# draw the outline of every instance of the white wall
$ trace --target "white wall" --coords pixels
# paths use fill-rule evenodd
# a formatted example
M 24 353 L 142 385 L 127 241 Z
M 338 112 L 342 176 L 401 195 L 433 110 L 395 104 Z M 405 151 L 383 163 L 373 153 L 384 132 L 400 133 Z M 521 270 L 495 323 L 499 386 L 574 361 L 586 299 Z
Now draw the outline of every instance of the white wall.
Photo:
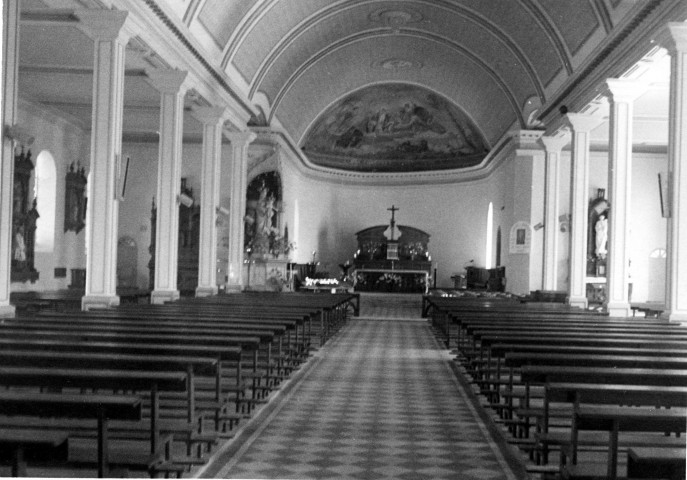
M 90 143 L 90 135 L 77 126 L 50 112 L 27 101 L 19 99 L 18 122 L 23 126 L 36 138 L 30 148 L 34 164 L 39 153 L 45 150 L 49 151 L 55 160 L 56 174 L 56 194 L 53 200 L 55 207 L 55 233 L 54 250 L 50 252 L 40 252 L 35 254 L 35 267 L 39 274 L 39 280 L 33 284 L 29 282 L 11 284 L 11 291 L 28 290 L 51 290 L 67 288 L 71 281 L 70 270 L 74 268 L 85 268 L 85 228 L 77 234 L 73 231 L 64 232 L 64 222 L 66 175 L 70 164 L 79 162 L 88 172 Z M 67 278 L 55 278 L 54 274 L 55 268 L 67 268 Z M 29 187 L 33 189 L 33 179 Z

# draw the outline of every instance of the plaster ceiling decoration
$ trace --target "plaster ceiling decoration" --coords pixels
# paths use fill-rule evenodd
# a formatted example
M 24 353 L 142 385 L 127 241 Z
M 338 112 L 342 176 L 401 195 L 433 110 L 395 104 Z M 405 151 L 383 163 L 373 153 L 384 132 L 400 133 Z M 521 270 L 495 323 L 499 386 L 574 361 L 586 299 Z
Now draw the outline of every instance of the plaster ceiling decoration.
M 313 124 L 304 142 L 303 151 L 312 162 L 318 165 L 346 170 L 381 172 L 397 172 L 439 170 L 474 166 L 482 161 L 488 152 L 486 141 L 474 124 L 461 110 L 446 99 L 427 89 L 415 85 L 399 84 L 380 84 L 359 90 L 338 101 L 324 112 Z

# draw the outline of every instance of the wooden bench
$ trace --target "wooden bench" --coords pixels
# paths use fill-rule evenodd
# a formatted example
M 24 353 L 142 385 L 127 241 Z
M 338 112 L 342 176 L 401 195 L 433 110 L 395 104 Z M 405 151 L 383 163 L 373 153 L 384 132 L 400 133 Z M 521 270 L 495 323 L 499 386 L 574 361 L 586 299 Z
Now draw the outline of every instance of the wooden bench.
M 47 432 L 43 430 L 31 430 L 27 429 L 15 430 L 6 428 L 0 431 L 0 450 L 5 451 L 10 450 L 12 455 L 11 462 L 11 477 L 26 476 L 26 465 L 25 452 L 29 450 L 29 455 L 33 460 L 37 453 L 40 453 L 40 457 L 45 461 L 66 463 L 68 459 L 68 447 L 67 443 L 68 437 L 67 433 L 61 432 Z
M 680 480 L 685 478 L 686 468 L 686 453 L 685 448 L 632 447 L 628 449 L 627 474 L 628 478 L 633 479 L 648 478 L 655 479 L 659 478 L 673 480 Z
M 569 479 L 576 478 L 589 478 L 593 475 L 588 472 L 581 472 L 582 468 L 577 465 L 578 432 L 582 430 L 603 430 L 609 433 L 608 456 L 606 471 L 596 477 L 616 480 L 618 473 L 618 435 L 620 431 L 647 432 L 662 432 L 685 433 L 687 425 L 687 411 L 683 409 L 654 409 L 630 407 L 610 407 L 581 405 L 574 410 L 573 417 L 573 424 L 571 430 L 571 439 L 570 464 L 566 463 L 568 455 L 563 456 L 563 478 Z
M 116 395 L 71 395 L 8 391 L 0 391 L 0 407 L 4 415 L 15 416 L 45 416 L 67 418 L 86 418 L 97 419 L 98 439 L 97 443 L 98 455 L 98 476 L 102 478 L 108 475 L 108 420 L 141 420 L 141 402 L 140 397 Z

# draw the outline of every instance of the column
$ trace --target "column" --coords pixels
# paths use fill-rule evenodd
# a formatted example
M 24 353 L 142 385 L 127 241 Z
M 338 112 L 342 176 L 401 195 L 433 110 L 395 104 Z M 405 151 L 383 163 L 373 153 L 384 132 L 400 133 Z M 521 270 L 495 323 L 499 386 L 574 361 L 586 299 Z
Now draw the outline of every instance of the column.
M 161 93 L 157 193 L 157 209 L 154 288 L 151 294 L 151 303 L 163 303 L 178 299 L 177 278 L 179 222 L 179 199 L 180 191 L 184 101 L 185 90 L 181 88 L 188 72 L 174 69 L 175 70 L 156 70 L 147 72 L 149 82 Z
M 129 37 L 122 31 L 128 12 L 112 10 L 83 10 L 78 13 L 79 27 L 94 40 L 94 60 L 91 140 L 90 179 L 88 186 L 87 231 L 86 286 L 81 309 L 100 308 L 119 304 L 119 298 L 116 293 L 116 277 L 118 221 L 118 204 L 116 188 L 118 177 L 118 163 L 121 157 L 123 104 L 125 61 L 125 48 Z
M 683 23 L 670 23 L 660 35 L 658 40 L 669 52 L 671 56 L 670 99 L 668 152 L 669 202 L 670 215 L 668 219 L 667 240 L 666 291 L 666 309 L 663 315 L 671 320 L 687 321 L 687 247 L 687 131 L 687 58 L 687 26 Z
M 543 136 L 540 140 L 546 150 L 545 171 L 545 192 L 544 215 L 544 245 L 543 276 L 543 289 L 549 291 L 557 290 L 558 264 L 559 251 L 558 246 L 558 219 L 560 208 L 560 165 L 561 149 L 570 142 L 569 135 L 555 137 L 551 136 Z
M 217 270 L 216 260 L 217 254 L 217 245 L 216 210 L 219 204 L 219 193 L 221 166 L 222 132 L 225 111 L 225 107 L 206 107 L 194 109 L 193 114 L 203 125 L 203 143 L 202 152 L 200 206 L 200 227 L 198 285 L 196 289 L 196 296 L 207 296 L 217 294 L 216 274 Z
M 643 92 L 643 86 L 634 80 L 624 79 L 607 79 L 607 95 L 610 101 L 609 190 L 609 200 L 611 207 L 609 215 L 609 239 L 607 263 L 607 294 L 606 309 L 611 317 L 627 317 L 631 313 L 628 288 L 629 268 L 629 241 L 632 165 L 632 147 L 633 101 Z
M 2 75 L 0 75 L 1 95 L 1 108 L 2 148 L 0 159 L 0 317 L 13 317 L 16 309 L 9 303 L 11 276 L 11 246 L 14 164 L 14 141 L 6 135 L 6 128 L 15 124 L 17 120 L 17 91 L 19 32 L 19 2 L 13 1 L 4 1 L 2 5 L 2 43 L 0 51 L 2 58 Z
M 573 113 L 568 113 L 564 119 L 572 131 L 571 172 L 571 230 L 569 263 L 570 261 L 570 275 L 568 295 L 568 303 L 572 306 L 586 308 L 588 304 L 586 294 L 586 282 L 587 232 L 588 224 L 587 213 L 589 197 L 589 186 L 590 132 L 602 122 L 601 118 L 585 114 Z
M 247 178 L 247 164 L 248 146 L 257 136 L 252 132 L 242 132 L 240 133 L 227 133 L 226 137 L 230 140 L 232 149 L 231 166 L 229 232 L 229 255 L 228 264 L 229 268 L 228 275 L 227 291 L 237 292 L 243 289 L 244 232 L 245 227 L 244 220 L 246 208 Z

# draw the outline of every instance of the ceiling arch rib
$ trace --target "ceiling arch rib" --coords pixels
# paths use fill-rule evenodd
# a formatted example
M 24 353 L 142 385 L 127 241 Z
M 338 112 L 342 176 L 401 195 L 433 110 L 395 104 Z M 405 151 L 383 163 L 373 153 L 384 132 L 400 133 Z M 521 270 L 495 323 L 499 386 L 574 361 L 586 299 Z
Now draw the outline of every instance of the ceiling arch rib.
M 295 143 L 299 145 L 310 124 L 335 101 L 345 97 L 352 92 L 370 85 L 394 83 L 411 84 L 431 90 L 452 102 L 469 117 L 490 145 L 494 145 L 505 132 L 512 127 L 517 118 L 505 94 L 489 76 L 487 72 L 479 68 L 467 57 L 457 54 L 449 46 L 440 44 L 428 45 L 428 40 L 420 41 L 415 37 L 387 35 L 373 38 L 375 47 L 384 50 L 392 46 L 408 54 L 404 58 L 419 58 L 423 51 L 432 48 L 444 58 L 451 58 L 450 62 L 439 64 L 433 62 L 409 68 L 368 68 L 379 57 L 369 53 L 370 41 L 354 42 L 322 58 L 316 68 L 307 69 L 290 88 L 288 94 L 283 97 L 278 108 L 274 113 Z M 437 82 L 436 78 L 451 78 L 452 82 Z
M 532 63 L 519 46 L 511 39 L 509 35 L 493 22 L 468 8 L 443 0 L 412 0 L 408 3 L 425 5 L 433 8 L 437 8 L 462 17 L 467 20 L 482 28 L 501 43 L 515 57 L 515 61 L 526 71 L 532 85 L 543 104 L 545 100 L 543 84 L 536 72 Z M 342 14 L 348 10 L 366 5 L 379 5 L 379 0 L 348 0 L 327 7 L 304 19 L 276 44 L 272 50 L 262 62 L 256 74 L 250 81 L 250 87 L 249 97 L 253 96 L 261 87 L 262 81 L 273 64 L 288 48 L 296 39 L 321 22 L 336 15 Z
M 229 64 L 244 39 L 257 23 L 279 0 L 258 0 L 250 9 L 243 19 L 239 21 L 237 28 L 232 33 L 227 43 L 224 48 L 222 59 L 220 64 L 222 68 L 226 68 Z
M 486 61 L 476 56 L 468 50 L 448 39 L 420 31 L 402 29 L 398 33 L 390 32 L 386 29 L 364 32 L 342 39 L 338 43 L 327 46 L 293 72 L 272 102 L 272 109 L 268 118 L 268 123 L 272 121 L 284 97 L 303 73 L 315 65 L 321 60 L 332 53 L 353 43 L 377 37 L 400 36 L 422 39 L 444 45 L 468 58 L 491 78 L 506 97 L 514 115 L 514 119 L 524 128 L 525 124 L 520 110 L 521 106 L 510 88 L 503 78 L 489 66 Z
M 550 40 L 555 46 L 555 50 L 559 57 L 568 75 L 572 75 L 573 71 L 571 56 L 569 51 L 561 35 L 551 21 L 549 21 L 544 11 L 543 12 L 538 4 L 532 0 L 519 0 L 525 9 L 527 9 L 539 25 L 546 33 Z

